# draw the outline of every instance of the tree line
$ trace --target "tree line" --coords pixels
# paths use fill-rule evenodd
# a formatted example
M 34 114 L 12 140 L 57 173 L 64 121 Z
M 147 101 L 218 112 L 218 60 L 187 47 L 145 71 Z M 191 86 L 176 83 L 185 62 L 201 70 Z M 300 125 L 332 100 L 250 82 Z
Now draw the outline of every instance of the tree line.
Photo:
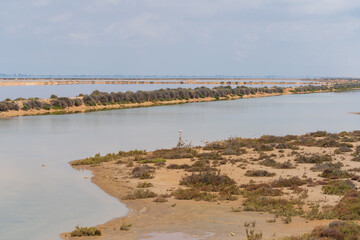
M 46 109 L 44 110 L 57 109 L 64 109 L 68 107 L 105 105 L 134 103 L 153 102 L 177 100 L 183 100 L 207 98 L 215 98 L 217 99 L 232 96 L 237 96 L 254 95 L 260 93 L 267 93 L 265 94 L 277 93 L 282 94 L 286 88 L 282 87 L 274 87 L 270 88 L 266 87 L 252 87 L 238 86 L 234 88 L 230 86 L 221 86 L 213 88 L 200 87 L 193 89 L 184 88 L 170 89 L 162 89 L 150 91 L 140 91 L 134 92 L 130 91 L 124 92 L 113 92 L 109 93 L 96 90 L 89 95 L 82 95 L 76 98 L 60 97 L 52 95 L 49 101 L 43 101 L 36 98 L 30 98 L 26 100 L 22 100 L 22 108 L 17 101 L 11 101 L 10 99 L 0 102 L 0 112 L 15 110 Z M 331 86 L 324 85 L 316 86 L 312 85 L 300 86 L 292 89 L 291 91 L 295 93 L 299 93 L 319 91 L 345 90 L 357 88 L 360 88 L 360 83 L 349 83 L 345 84 L 338 84 Z

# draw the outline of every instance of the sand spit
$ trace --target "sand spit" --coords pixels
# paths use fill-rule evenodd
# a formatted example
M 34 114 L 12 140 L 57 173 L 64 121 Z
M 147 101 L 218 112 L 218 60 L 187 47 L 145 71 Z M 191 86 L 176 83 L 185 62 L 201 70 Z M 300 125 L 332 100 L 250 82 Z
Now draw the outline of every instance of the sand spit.
M 326 212 L 340 201 L 343 195 L 325 194 L 323 188 L 335 181 L 349 181 L 353 192 L 360 187 L 359 178 L 354 177 L 360 172 L 360 163 L 353 158 L 360 152 L 360 131 L 350 133 L 330 134 L 322 132 L 300 136 L 275 137 L 265 137 L 253 140 L 239 139 L 211 143 L 204 147 L 185 147 L 168 150 L 159 150 L 147 153 L 133 152 L 90 158 L 84 162 L 76 161 L 72 162 L 75 168 L 90 170 L 93 174 L 92 181 L 108 194 L 117 198 L 127 205 L 130 210 L 129 215 L 95 226 L 103 232 L 101 237 L 87 238 L 72 238 L 69 233 L 60 234 L 63 239 L 100 239 L 104 240 L 127 239 L 171 239 L 171 236 L 181 236 L 177 239 L 232 239 L 246 239 L 246 229 L 253 229 L 257 233 L 263 232 L 263 240 L 310 232 L 315 226 L 327 224 L 333 220 L 312 220 L 309 213 L 314 206 L 319 206 L 320 211 Z M 221 192 L 205 192 L 214 196 L 210 201 L 200 200 L 179 200 L 176 194 L 179 190 L 192 188 L 179 182 L 183 179 L 205 173 L 221 176 L 225 175 L 232 179 L 241 190 L 239 194 L 224 197 Z M 283 199 L 294 204 L 294 216 L 288 219 L 283 211 L 270 213 L 266 210 L 257 212 L 248 208 L 247 201 L 253 197 L 260 198 L 265 196 L 272 199 Z M 164 203 L 154 202 L 154 198 L 127 200 L 129 194 L 138 190 L 139 183 L 150 183 L 149 191 L 164 196 Z M 135 175 L 135 169 L 147 165 L 152 170 L 151 175 L 142 179 Z M 290 179 L 294 177 L 301 183 L 286 187 L 276 185 L 278 179 Z M 250 176 L 249 172 L 261 170 L 272 174 L 268 176 Z M 325 170 L 336 172 L 337 168 L 344 176 L 337 177 L 324 175 Z M 267 191 L 251 192 L 258 184 L 268 184 Z M 119 230 L 124 223 L 132 225 L 128 231 Z M 196 191 L 203 192 L 204 188 L 197 186 Z M 255 225 L 244 226 L 252 221 Z M 198 166 L 204 167 L 199 171 Z
M 191 103 L 200 102 L 207 102 L 225 100 L 233 100 L 247 98 L 251 98 L 268 97 L 285 95 L 296 94 L 305 94 L 316 93 L 331 92 L 329 91 L 323 90 L 308 92 L 292 92 L 294 88 L 284 88 L 282 93 L 260 93 L 244 95 L 243 96 L 231 95 L 224 97 L 215 98 L 211 97 L 189 99 L 162 101 L 151 101 L 140 103 L 135 103 L 115 104 L 90 106 L 83 105 L 79 106 L 68 107 L 64 109 L 52 109 L 48 110 L 42 109 L 36 109 L 22 110 L 23 104 L 27 102 L 27 100 L 15 100 L 14 103 L 19 105 L 20 110 L 12 110 L 4 112 L 0 112 L 0 118 L 8 118 L 20 116 L 48 115 L 55 114 L 65 114 L 80 113 L 96 111 L 108 110 L 125 109 L 132 108 L 151 107 L 156 106 L 171 105 Z M 39 101 L 45 104 L 49 104 L 52 99 L 40 99 Z M 78 98 L 81 99 L 84 97 L 74 97 L 69 99 L 74 99 Z

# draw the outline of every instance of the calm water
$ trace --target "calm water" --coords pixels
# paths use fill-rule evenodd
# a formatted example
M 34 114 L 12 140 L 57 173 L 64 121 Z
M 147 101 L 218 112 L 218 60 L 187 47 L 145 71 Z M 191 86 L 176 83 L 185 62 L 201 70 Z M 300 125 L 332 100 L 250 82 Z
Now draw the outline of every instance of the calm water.
M 199 84 L 132 84 L 79 84 L 77 85 L 54 85 L 32 86 L 4 86 L 0 87 L 0 101 L 7 99 L 7 98 L 14 99 L 22 97 L 23 98 L 29 98 L 33 97 L 44 98 L 49 98 L 51 94 L 54 94 L 63 97 L 73 97 L 77 96 L 81 93 L 85 94 L 89 94 L 95 90 L 106 92 L 114 92 L 139 91 L 137 90 L 149 91 L 164 88 L 162 89 L 171 88 L 194 88 L 204 86 L 211 88 L 215 87 L 220 85 L 213 84 L 209 85 Z M 275 84 L 256 84 L 252 85 L 245 85 L 243 86 L 256 87 L 265 87 L 263 86 L 273 87 Z M 281 84 L 281 87 L 294 87 L 300 86 L 300 84 Z
M 343 93 L 331 93 L 285 96 L 204 103 L 96 112 L 83 114 L 24 117 L 0 120 L 0 159 L 1 163 L 0 174 L 0 239 L 15 240 L 21 239 L 36 240 L 55 239 L 59 232 L 72 230 L 76 224 L 89 226 L 102 223 L 112 218 L 126 214 L 126 208 L 120 202 L 104 193 L 88 180 L 84 179 L 90 173 L 74 171 L 66 162 L 98 153 L 104 153 L 137 148 L 150 150 L 163 147 L 172 147 L 176 145 L 179 129 L 184 130 L 184 138 L 196 145 L 202 144 L 202 140 L 220 140 L 231 136 L 256 137 L 265 134 L 300 134 L 312 131 L 323 130 L 334 132 L 359 129 L 360 123 L 360 116 L 347 113 L 359 111 L 360 91 Z M 43 163 L 47 167 L 40 167 Z

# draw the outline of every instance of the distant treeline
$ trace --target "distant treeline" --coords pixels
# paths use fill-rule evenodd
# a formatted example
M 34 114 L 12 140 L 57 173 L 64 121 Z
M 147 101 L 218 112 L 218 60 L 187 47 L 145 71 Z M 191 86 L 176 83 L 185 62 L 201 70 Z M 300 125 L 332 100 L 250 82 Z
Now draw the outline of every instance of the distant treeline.
M 68 107 L 105 105 L 119 104 L 151 102 L 178 100 L 183 100 L 207 98 L 207 97 L 219 99 L 224 97 L 237 96 L 254 95 L 258 93 L 265 93 L 269 94 L 273 93 L 277 93 L 281 94 L 287 88 L 281 87 L 274 87 L 270 88 L 266 87 L 254 88 L 250 87 L 240 86 L 233 88 L 230 86 L 220 86 L 212 89 L 204 87 L 200 87 L 193 89 L 180 88 L 174 89 L 163 89 L 151 91 L 142 91 L 132 92 L 132 91 L 112 93 L 101 92 L 97 90 L 92 92 L 90 95 L 81 95 L 76 98 L 58 97 L 54 95 L 47 101 L 36 98 L 22 99 L 17 99 L 13 101 L 10 99 L 0 102 L 0 112 L 15 110 L 46 109 L 44 110 L 57 109 L 64 109 Z M 317 86 L 310 85 L 297 87 L 292 89 L 291 92 L 296 93 L 303 93 L 319 91 L 348 90 L 356 88 L 360 88 L 360 83 L 354 83 L 350 84 L 341 84 L 330 86 L 325 85 Z M 20 100 L 22 101 L 22 107 L 16 102 Z

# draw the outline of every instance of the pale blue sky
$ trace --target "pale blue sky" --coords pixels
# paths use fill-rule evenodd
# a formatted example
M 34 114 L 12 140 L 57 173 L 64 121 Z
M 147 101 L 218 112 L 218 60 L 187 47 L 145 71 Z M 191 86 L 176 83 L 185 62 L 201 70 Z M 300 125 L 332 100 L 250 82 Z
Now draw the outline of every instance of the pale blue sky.
M 127 74 L 214 75 L 219 74 L 226 75 L 259 76 L 270 75 L 293 76 L 345 76 L 360 77 L 360 0 L 354 0 L 164 0 L 0 0 L 0 73 L 57 74 Z

